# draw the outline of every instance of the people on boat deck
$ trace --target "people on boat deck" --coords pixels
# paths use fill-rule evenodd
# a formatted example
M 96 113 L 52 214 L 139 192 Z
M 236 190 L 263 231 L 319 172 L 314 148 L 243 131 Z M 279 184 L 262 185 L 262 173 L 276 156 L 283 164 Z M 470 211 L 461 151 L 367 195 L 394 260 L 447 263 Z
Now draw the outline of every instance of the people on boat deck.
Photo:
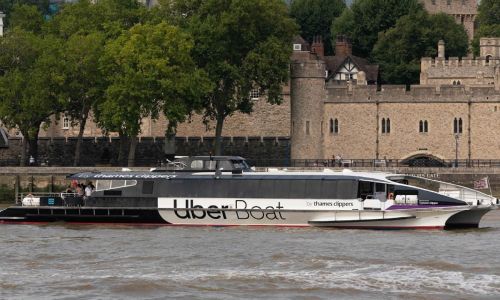
M 84 189 L 83 184 L 77 184 L 76 190 L 76 194 L 81 197 L 85 196 L 84 195 Z
M 94 189 L 94 187 L 92 183 L 93 182 L 89 182 L 89 183 L 85 188 L 85 197 L 90 197 Z

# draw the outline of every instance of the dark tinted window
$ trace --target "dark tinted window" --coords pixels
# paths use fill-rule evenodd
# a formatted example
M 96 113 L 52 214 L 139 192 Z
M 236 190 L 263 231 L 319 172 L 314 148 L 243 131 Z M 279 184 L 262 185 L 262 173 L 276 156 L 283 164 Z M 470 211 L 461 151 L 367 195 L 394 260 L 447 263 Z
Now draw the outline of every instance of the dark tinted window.
M 145 194 L 153 194 L 154 182 L 152 181 L 145 181 L 143 182 L 142 193 Z

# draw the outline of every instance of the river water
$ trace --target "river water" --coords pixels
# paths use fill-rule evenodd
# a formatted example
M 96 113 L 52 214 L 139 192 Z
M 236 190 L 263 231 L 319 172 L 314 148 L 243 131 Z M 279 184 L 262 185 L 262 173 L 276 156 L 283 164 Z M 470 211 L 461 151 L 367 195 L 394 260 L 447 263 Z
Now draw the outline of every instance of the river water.
M 226 228 L 208 227 L 140 227 L 111 225 L 107 226 L 57 224 L 53 225 L 0 225 L 0 299 L 7 299 L 260 299 L 456 299 L 500 299 L 500 211 L 489 212 L 481 224 L 482 229 L 451 231 L 428 230 L 404 231 L 380 231 L 358 230 L 259 228 L 233 227 Z

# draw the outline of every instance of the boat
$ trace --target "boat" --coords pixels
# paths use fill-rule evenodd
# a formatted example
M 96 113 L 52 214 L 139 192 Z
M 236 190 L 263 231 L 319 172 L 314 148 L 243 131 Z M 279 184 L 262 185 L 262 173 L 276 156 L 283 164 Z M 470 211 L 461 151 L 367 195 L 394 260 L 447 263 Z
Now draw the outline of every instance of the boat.
M 183 158 L 166 167 L 143 172 L 125 170 L 121 172 L 86 172 L 69 175 L 68 180 L 88 183 L 95 182 L 95 189 L 87 196 L 70 193 L 61 193 L 46 195 L 23 195 L 18 203 L 0 212 L 0 223 L 40 223 L 58 222 L 196 226 L 269 226 L 392 229 L 433 229 L 478 228 L 482 216 L 499 206 L 499 199 L 467 187 L 430 179 L 412 176 L 379 172 L 356 172 L 349 170 L 294 171 L 271 169 L 261 172 L 253 171 L 242 157 L 208 156 Z

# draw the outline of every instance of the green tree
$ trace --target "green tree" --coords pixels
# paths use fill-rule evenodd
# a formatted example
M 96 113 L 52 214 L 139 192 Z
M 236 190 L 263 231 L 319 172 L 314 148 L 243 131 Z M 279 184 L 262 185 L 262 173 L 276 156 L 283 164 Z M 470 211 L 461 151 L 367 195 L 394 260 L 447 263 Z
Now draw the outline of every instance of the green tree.
M 322 36 L 325 47 L 325 54 L 329 55 L 333 54 L 331 33 L 330 29 L 333 21 L 342 13 L 346 6 L 343 0 L 295 0 L 291 2 L 290 9 L 290 14 L 296 21 L 300 27 L 301 36 L 309 42 L 312 42 L 314 36 Z
M 49 5 L 49 0 L 0 0 L 0 11 L 1 11 L 6 14 L 6 16 L 4 20 L 4 25 L 5 27 L 9 27 L 11 17 L 11 11 L 15 5 L 27 5 L 36 7 L 39 11 L 39 12 L 43 14 L 47 14 L 48 13 Z
M 496 0 L 481 0 L 478 9 L 478 15 L 477 20 L 480 25 L 496 25 L 500 24 L 500 2 Z
M 63 59 L 65 66 L 59 71 L 65 79 L 64 85 L 57 91 L 67 99 L 63 112 L 70 117 L 73 125 L 79 125 L 79 133 L 74 158 L 74 165 L 79 165 L 81 148 L 85 126 L 91 110 L 97 108 L 104 98 L 104 92 L 108 84 L 99 68 L 100 58 L 104 52 L 104 44 L 106 40 L 114 39 L 121 34 L 123 30 L 127 30 L 136 23 L 141 21 L 145 13 L 145 8 L 133 0 L 101 0 L 95 4 L 87 0 L 82 0 L 76 3 L 67 4 L 62 9 L 45 27 L 45 32 L 59 36 L 66 41 Z M 127 143 L 127 139 L 120 139 L 120 146 L 122 157 Z
M 252 105 L 249 94 L 254 87 L 266 94 L 268 102 L 278 104 L 282 101 L 281 90 L 282 84 L 288 80 L 288 65 L 292 50 L 290 46 L 293 38 L 297 31 L 297 27 L 293 19 L 289 18 L 286 4 L 281 0 L 201 0 L 195 10 L 185 13 L 179 9 L 180 16 L 189 16 L 185 23 L 194 38 L 193 56 L 198 66 L 206 71 L 210 80 L 215 88 L 204 96 L 204 116 L 206 121 L 215 120 L 216 128 L 215 154 L 221 154 L 221 138 L 224 119 L 235 112 L 251 113 Z M 180 4 L 187 1 L 177 0 Z M 187 0 L 189 4 L 194 0 Z
M 346 8 L 340 17 L 333 22 L 331 30 L 333 39 L 342 34 L 347 35 L 351 40 L 353 44 L 353 54 L 363 57 L 370 57 L 373 47 L 377 41 L 379 32 L 385 31 L 394 26 L 399 18 L 412 12 L 424 11 L 423 7 L 418 0 L 356 0 L 350 8 Z
M 26 164 L 26 148 L 30 155 L 37 159 L 38 149 L 38 135 L 41 125 L 50 123 L 49 117 L 59 110 L 60 100 L 54 92 L 60 84 L 60 78 L 51 71 L 58 68 L 61 45 L 57 39 L 51 38 L 42 38 L 30 32 L 15 28 L 0 39 L 0 119 L 11 128 L 18 128 L 23 136 L 23 150 L 21 154 L 21 166 Z
M 58 35 L 63 38 L 67 39 L 73 34 L 87 34 L 95 32 L 102 32 L 106 38 L 115 38 L 121 34 L 123 30 L 127 30 L 137 23 L 141 23 L 147 15 L 146 8 L 135 0 L 101 0 L 94 4 L 91 0 L 79 0 L 78 2 L 66 4 L 59 13 L 47 24 L 47 32 Z
M 13 8 L 11 14 L 11 21 L 10 28 L 18 27 L 24 30 L 29 31 L 36 33 L 40 33 L 44 21 L 43 17 L 37 7 L 32 5 L 25 5 L 27 4 L 20 5 L 16 4 Z
M 79 125 L 79 132 L 75 152 L 73 165 L 76 166 L 80 164 L 80 154 L 84 131 L 91 109 L 103 100 L 106 84 L 103 79 L 103 75 L 98 67 L 100 59 L 104 52 L 104 36 L 100 33 L 96 32 L 86 35 L 74 34 L 66 41 L 61 59 L 64 63 L 63 67 L 60 71 L 63 78 L 64 82 L 59 91 L 66 100 L 64 108 L 65 112 L 70 118 L 74 125 Z
M 456 24 L 452 17 L 442 14 L 430 15 L 424 11 L 420 11 L 403 17 L 398 20 L 395 27 L 390 29 L 383 33 L 380 33 L 378 41 L 374 47 L 373 54 L 375 61 L 379 63 L 381 67 L 381 71 L 382 81 L 386 83 L 401 84 L 411 84 L 418 83 L 420 70 L 420 61 L 421 57 L 435 56 L 437 51 L 437 45 L 439 40 L 444 40 L 446 44 L 447 55 L 452 56 L 462 56 L 466 55 L 468 46 L 466 33 L 463 26 Z
M 190 55 L 193 45 L 191 37 L 176 27 L 162 23 L 155 25 L 137 25 L 126 31 L 116 39 L 107 43 L 102 61 L 102 68 L 109 82 L 105 101 L 99 105 L 98 114 L 98 122 L 105 129 L 109 131 L 118 131 L 121 135 L 131 139 L 128 163 L 131 167 L 134 163 L 136 137 L 141 131 L 142 119 L 149 116 L 153 119 L 157 119 L 160 112 L 164 113 L 169 121 L 169 130 L 175 130 L 176 123 L 184 121 L 191 110 L 200 106 L 202 95 L 210 90 L 210 84 L 203 72 L 197 69 L 195 64 Z
M 477 20 L 479 27 L 474 34 L 474 38 L 472 42 L 472 46 L 474 55 L 480 56 L 479 41 L 481 37 L 500 37 L 500 2 L 493 0 L 482 0 L 479 5 L 478 10 L 478 15 Z

